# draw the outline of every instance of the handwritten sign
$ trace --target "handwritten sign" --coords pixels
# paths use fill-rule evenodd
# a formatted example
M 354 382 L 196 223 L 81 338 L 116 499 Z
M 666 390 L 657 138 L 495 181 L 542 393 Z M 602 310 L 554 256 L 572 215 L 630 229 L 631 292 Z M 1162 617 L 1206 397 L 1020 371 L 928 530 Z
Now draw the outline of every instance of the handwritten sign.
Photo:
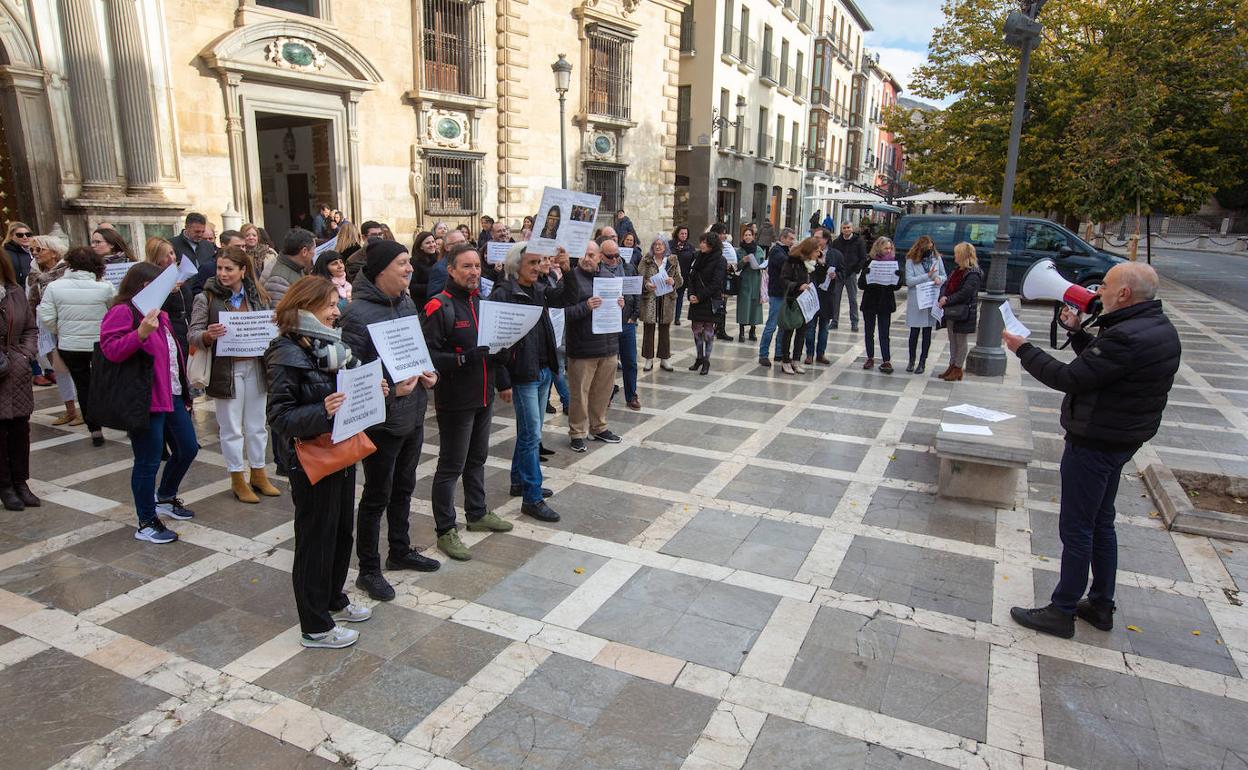
M 254 357 L 263 355 L 270 342 L 278 333 L 274 320 L 274 313 L 270 310 L 243 312 L 220 312 L 218 321 L 226 327 L 226 333 L 215 342 L 215 354 L 219 356 Z
M 428 350 L 418 316 L 413 315 L 387 321 L 369 324 L 367 328 L 378 354 L 394 382 L 399 382 L 435 369 Z
M 337 391 L 345 394 L 346 398 L 334 416 L 331 438 L 334 443 L 339 443 L 373 426 L 385 421 L 385 399 L 381 390 L 382 363 L 379 359 L 352 369 L 340 369 L 337 374 Z

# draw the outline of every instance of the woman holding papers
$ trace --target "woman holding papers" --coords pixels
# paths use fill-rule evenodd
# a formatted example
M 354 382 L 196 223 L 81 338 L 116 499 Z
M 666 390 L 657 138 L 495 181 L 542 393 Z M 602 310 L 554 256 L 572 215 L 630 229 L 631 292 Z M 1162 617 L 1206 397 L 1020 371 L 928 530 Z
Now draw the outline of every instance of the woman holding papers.
M 909 288 L 907 298 L 907 325 L 909 329 L 907 372 L 924 373 L 926 361 L 930 348 L 932 328 L 935 324 L 929 306 L 920 307 L 920 287 L 928 287 L 927 292 L 943 284 L 946 278 L 942 259 L 930 237 L 925 235 L 918 238 L 907 254 L 905 269 L 906 284 Z M 916 367 L 915 356 L 920 334 L 922 338 L 921 350 Z
M 256 278 L 254 265 L 242 246 L 231 246 L 217 256 L 216 275 L 204 282 L 204 290 L 194 300 L 189 335 L 192 344 L 213 354 L 206 394 L 218 400 L 216 409 L 222 455 L 231 478 L 231 490 L 239 502 L 254 504 L 260 501 L 256 493 L 275 497 L 281 493 L 267 478 L 265 467 L 267 443 L 265 374 L 260 356 L 216 355 L 216 341 L 227 333 L 227 326 L 220 321 L 220 314 L 265 311 L 272 309 L 268 296 Z
M 739 325 L 738 343 L 746 341 L 746 327 L 749 326 L 749 340 L 756 340 L 757 326 L 763 322 L 761 293 L 763 266 L 765 259 L 765 254 L 761 246 L 757 245 L 755 231 L 752 225 L 743 228 L 738 248 L 738 263 L 737 267 L 740 272 L 740 286 L 736 304 L 736 320 Z
M 796 298 L 810 287 L 813 273 L 820 262 L 824 259 L 822 241 L 816 237 L 808 237 L 793 248 L 781 271 L 781 278 L 784 288 L 785 301 Z M 806 323 L 799 328 L 782 330 L 781 339 L 782 361 L 781 372 L 788 374 L 803 374 L 805 370 L 800 363 L 801 354 L 806 335 Z
M 78 395 L 82 414 L 96 448 L 105 445 L 99 424 L 93 421 L 89 401 L 92 351 L 99 338 L 100 324 L 115 294 L 114 286 L 102 280 L 104 266 L 102 257 L 91 249 L 79 247 L 68 251 L 65 258 L 67 269 L 63 276 L 51 282 L 44 291 L 38 310 L 39 321 L 46 330 L 57 337 L 57 353 L 69 371 Z
M 699 239 L 697 251 L 690 268 L 687 289 L 690 306 L 689 313 L 696 349 L 697 356 L 689 371 L 698 370 L 700 375 L 706 375 L 710 368 L 710 358 L 715 335 L 717 316 L 722 310 L 725 302 L 723 293 L 726 277 L 726 264 L 722 253 L 723 247 L 719 235 L 713 232 L 706 232 Z
M 177 541 L 177 534 L 167 529 L 158 517 L 158 512 L 179 520 L 193 519 L 193 512 L 185 508 L 177 495 L 182 480 L 197 454 L 199 448 L 187 401 L 189 386 L 186 375 L 186 351 L 177 339 L 166 313 L 155 308 L 143 315 L 132 303 L 132 299 L 163 272 L 157 265 L 143 263 L 132 268 L 123 279 L 112 307 L 104 317 L 99 330 L 100 350 L 110 362 L 121 363 L 140 353 L 150 356 L 152 371 L 148 427 L 129 432 L 134 460 L 131 476 L 131 486 L 138 522 L 135 538 L 157 544 Z M 158 489 L 156 479 L 166 444 L 171 449 Z
M 180 342 L 187 348 L 189 325 L 189 312 L 193 302 L 190 288 L 184 281 L 179 281 L 176 290 L 171 293 L 162 308 L 169 316 L 172 327 Z M 174 263 L 176 256 L 172 243 L 162 238 L 149 237 L 145 245 L 145 261 L 163 269 Z
M 872 369 L 875 363 L 875 333 L 878 328 L 882 361 L 878 371 L 887 374 L 892 374 L 889 338 L 892 314 L 896 311 L 895 292 L 900 288 L 903 274 L 902 267 L 898 265 L 892 241 L 885 237 L 877 237 L 873 243 L 866 265 L 859 276 L 859 288 L 863 291 L 860 307 L 863 316 L 867 358 L 863 366 L 864 371 Z
M 670 354 L 670 329 L 675 317 L 677 294 L 685 285 L 678 261 L 674 255 L 669 255 L 666 242 L 661 235 L 653 240 L 649 249 L 640 261 L 638 269 L 643 279 L 643 290 L 640 303 L 640 319 L 643 324 L 642 358 L 647 359 L 643 369 L 647 372 L 653 370 L 657 329 L 657 352 L 661 368 L 666 371 L 674 371 L 669 362 Z
M 336 392 L 338 372 L 358 363 L 334 326 L 339 316 L 337 291 L 331 282 L 319 276 L 308 276 L 293 284 L 276 308 L 275 321 L 280 334 L 272 341 L 264 356 L 268 390 L 267 418 L 276 440 L 285 441 L 293 503 L 295 540 L 292 581 L 302 634 L 301 642 L 304 647 L 345 648 L 358 641 L 359 632 L 337 625 L 337 621 L 358 622 L 371 618 L 371 610 L 352 604 L 343 590 L 351 558 L 356 469 L 354 464 L 326 476 L 313 485 L 300 464 L 294 441 L 333 432 L 334 416 L 347 398 L 345 393 Z M 388 396 L 388 384 L 382 379 L 382 389 Z
M 969 337 L 976 331 L 978 294 L 983 283 L 983 274 L 978 265 L 975 247 L 971 243 L 961 242 L 955 248 L 954 253 L 956 268 L 944 285 L 938 303 L 944 312 L 943 321 L 948 331 L 950 344 L 950 365 L 939 377 L 947 381 L 960 381 L 963 376 L 963 366 L 969 350 Z

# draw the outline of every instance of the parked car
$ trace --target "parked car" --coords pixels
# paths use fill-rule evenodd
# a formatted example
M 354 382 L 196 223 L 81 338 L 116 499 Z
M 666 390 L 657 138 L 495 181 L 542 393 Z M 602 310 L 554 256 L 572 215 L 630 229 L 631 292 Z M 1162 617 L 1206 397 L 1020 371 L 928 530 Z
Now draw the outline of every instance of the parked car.
M 1100 284 L 1110 268 L 1124 260 L 1114 254 L 1097 249 L 1065 228 L 1048 220 L 1030 217 L 1012 217 L 1010 221 L 1010 246 L 1006 280 L 1006 292 L 1018 294 L 1023 274 L 1035 261 L 1045 258 L 1052 259 L 1061 275 L 1069 281 L 1089 287 Z M 923 235 L 930 236 L 944 259 L 946 271 L 953 271 L 953 250 L 956 243 L 967 241 L 976 247 L 980 265 L 987 276 L 1000 218 L 990 215 L 958 215 L 932 214 L 903 216 L 898 223 L 894 240 L 899 259 Z

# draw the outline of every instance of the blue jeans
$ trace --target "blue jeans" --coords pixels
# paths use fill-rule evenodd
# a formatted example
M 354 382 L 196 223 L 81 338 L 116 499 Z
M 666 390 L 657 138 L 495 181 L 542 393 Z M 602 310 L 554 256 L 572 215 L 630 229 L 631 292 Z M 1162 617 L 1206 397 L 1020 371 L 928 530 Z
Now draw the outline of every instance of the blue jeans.
M 554 373 L 548 368 L 541 368 L 538 381 L 513 384 L 512 389 L 517 428 L 517 435 L 513 452 L 511 472 L 511 484 L 523 486 L 523 501 L 528 504 L 542 501 L 542 476 L 539 453 L 545 408 L 544 394 L 548 394 Z
M 1059 517 L 1059 534 L 1063 545 L 1060 576 L 1051 598 L 1052 604 L 1065 613 L 1073 614 L 1087 584 L 1090 568 L 1093 580 L 1087 597 L 1094 602 L 1112 602 L 1114 597 L 1117 560 L 1116 532 L 1114 527 L 1115 501 L 1123 466 L 1131 459 L 1134 451 L 1107 451 L 1077 446 L 1067 441 L 1060 466 L 1061 486 L 1061 507 Z
M 830 319 L 819 313 L 807 324 L 806 337 L 806 354 L 824 358 L 826 352 L 829 330 Z
M 566 375 L 566 354 L 561 351 L 557 351 L 558 365 L 558 372 L 553 374 L 552 385 L 559 395 L 563 409 L 566 411 L 570 406 L 571 397 Z M 545 391 L 545 401 L 549 404 L 551 387 L 549 384 Z
M 676 290 L 676 304 L 674 318 L 674 323 L 679 323 L 681 318 L 682 311 L 684 304 L 686 289 L 682 286 L 681 288 Z
M 155 503 L 157 498 L 167 500 L 176 497 L 180 483 L 191 465 L 199 449 L 193 423 L 181 395 L 173 395 L 173 412 L 151 412 L 148 429 L 129 433 L 134 459 L 131 477 L 131 486 L 140 528 L 156 518 Z M 164 470 L 159 488 L 155 489 L 156 479 L 167 438 L 171 453 Z
M 777 329 L 778 319 L 784 303 L 784 297 L 778 297 L 768 296 L 768 313 L 764 326 L 759 349 L 759 358 L 767 357 L 773 338 Z M 780 359 L 782 354 L 780 341 L 777 337 L 774 355 L 775 359 Z
M 619 350 L 619 358 L 622 365 L 625 401 L 631 401 L 637 397 L 637 378 L 638 374 L 637 353 L 636 322 L 622 324 L 622 331 L 618 334 Z

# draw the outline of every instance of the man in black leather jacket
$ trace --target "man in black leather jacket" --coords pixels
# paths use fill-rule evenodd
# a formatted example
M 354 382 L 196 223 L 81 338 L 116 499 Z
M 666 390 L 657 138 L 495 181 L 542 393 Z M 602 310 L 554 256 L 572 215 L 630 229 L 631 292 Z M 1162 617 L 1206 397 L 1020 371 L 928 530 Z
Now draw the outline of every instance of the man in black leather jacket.
M 1150 265 L 1128 262 L 1110 269 L 1099 291 L 1105 312 L 1097 321 L 1098 333 L 1095 337 L 1080 329 L 1070 337 L 1078 357 L 1066 365 L 1017 336 L 1003 331 L 1003 340 L 1030 374 L 1045 385 L 1065 393 L 1060 419 L 1067 436 L 1061 467 L 1062 488 L 1059 530 L 1063 546 L 1060 578 L 1047 607 L 1031 609 L 1012 608 L 1012 619 L 1028 628 L 1066 638 L 1073 636 L 1075 616 L 1106 632 L 1112 628 L 1117 558 L 1114 504 L 1122 469 L 1142 444 L 1156 435 L 1180 359 L 1180 338 L 1156 298 L 1158 276 Z M 1078 328 L 1078 314 L 1065 307 L 1062 319 L 1067 328 Z M 1083 599 L 1090 568 L 1092 575 L 1091 588 Z

